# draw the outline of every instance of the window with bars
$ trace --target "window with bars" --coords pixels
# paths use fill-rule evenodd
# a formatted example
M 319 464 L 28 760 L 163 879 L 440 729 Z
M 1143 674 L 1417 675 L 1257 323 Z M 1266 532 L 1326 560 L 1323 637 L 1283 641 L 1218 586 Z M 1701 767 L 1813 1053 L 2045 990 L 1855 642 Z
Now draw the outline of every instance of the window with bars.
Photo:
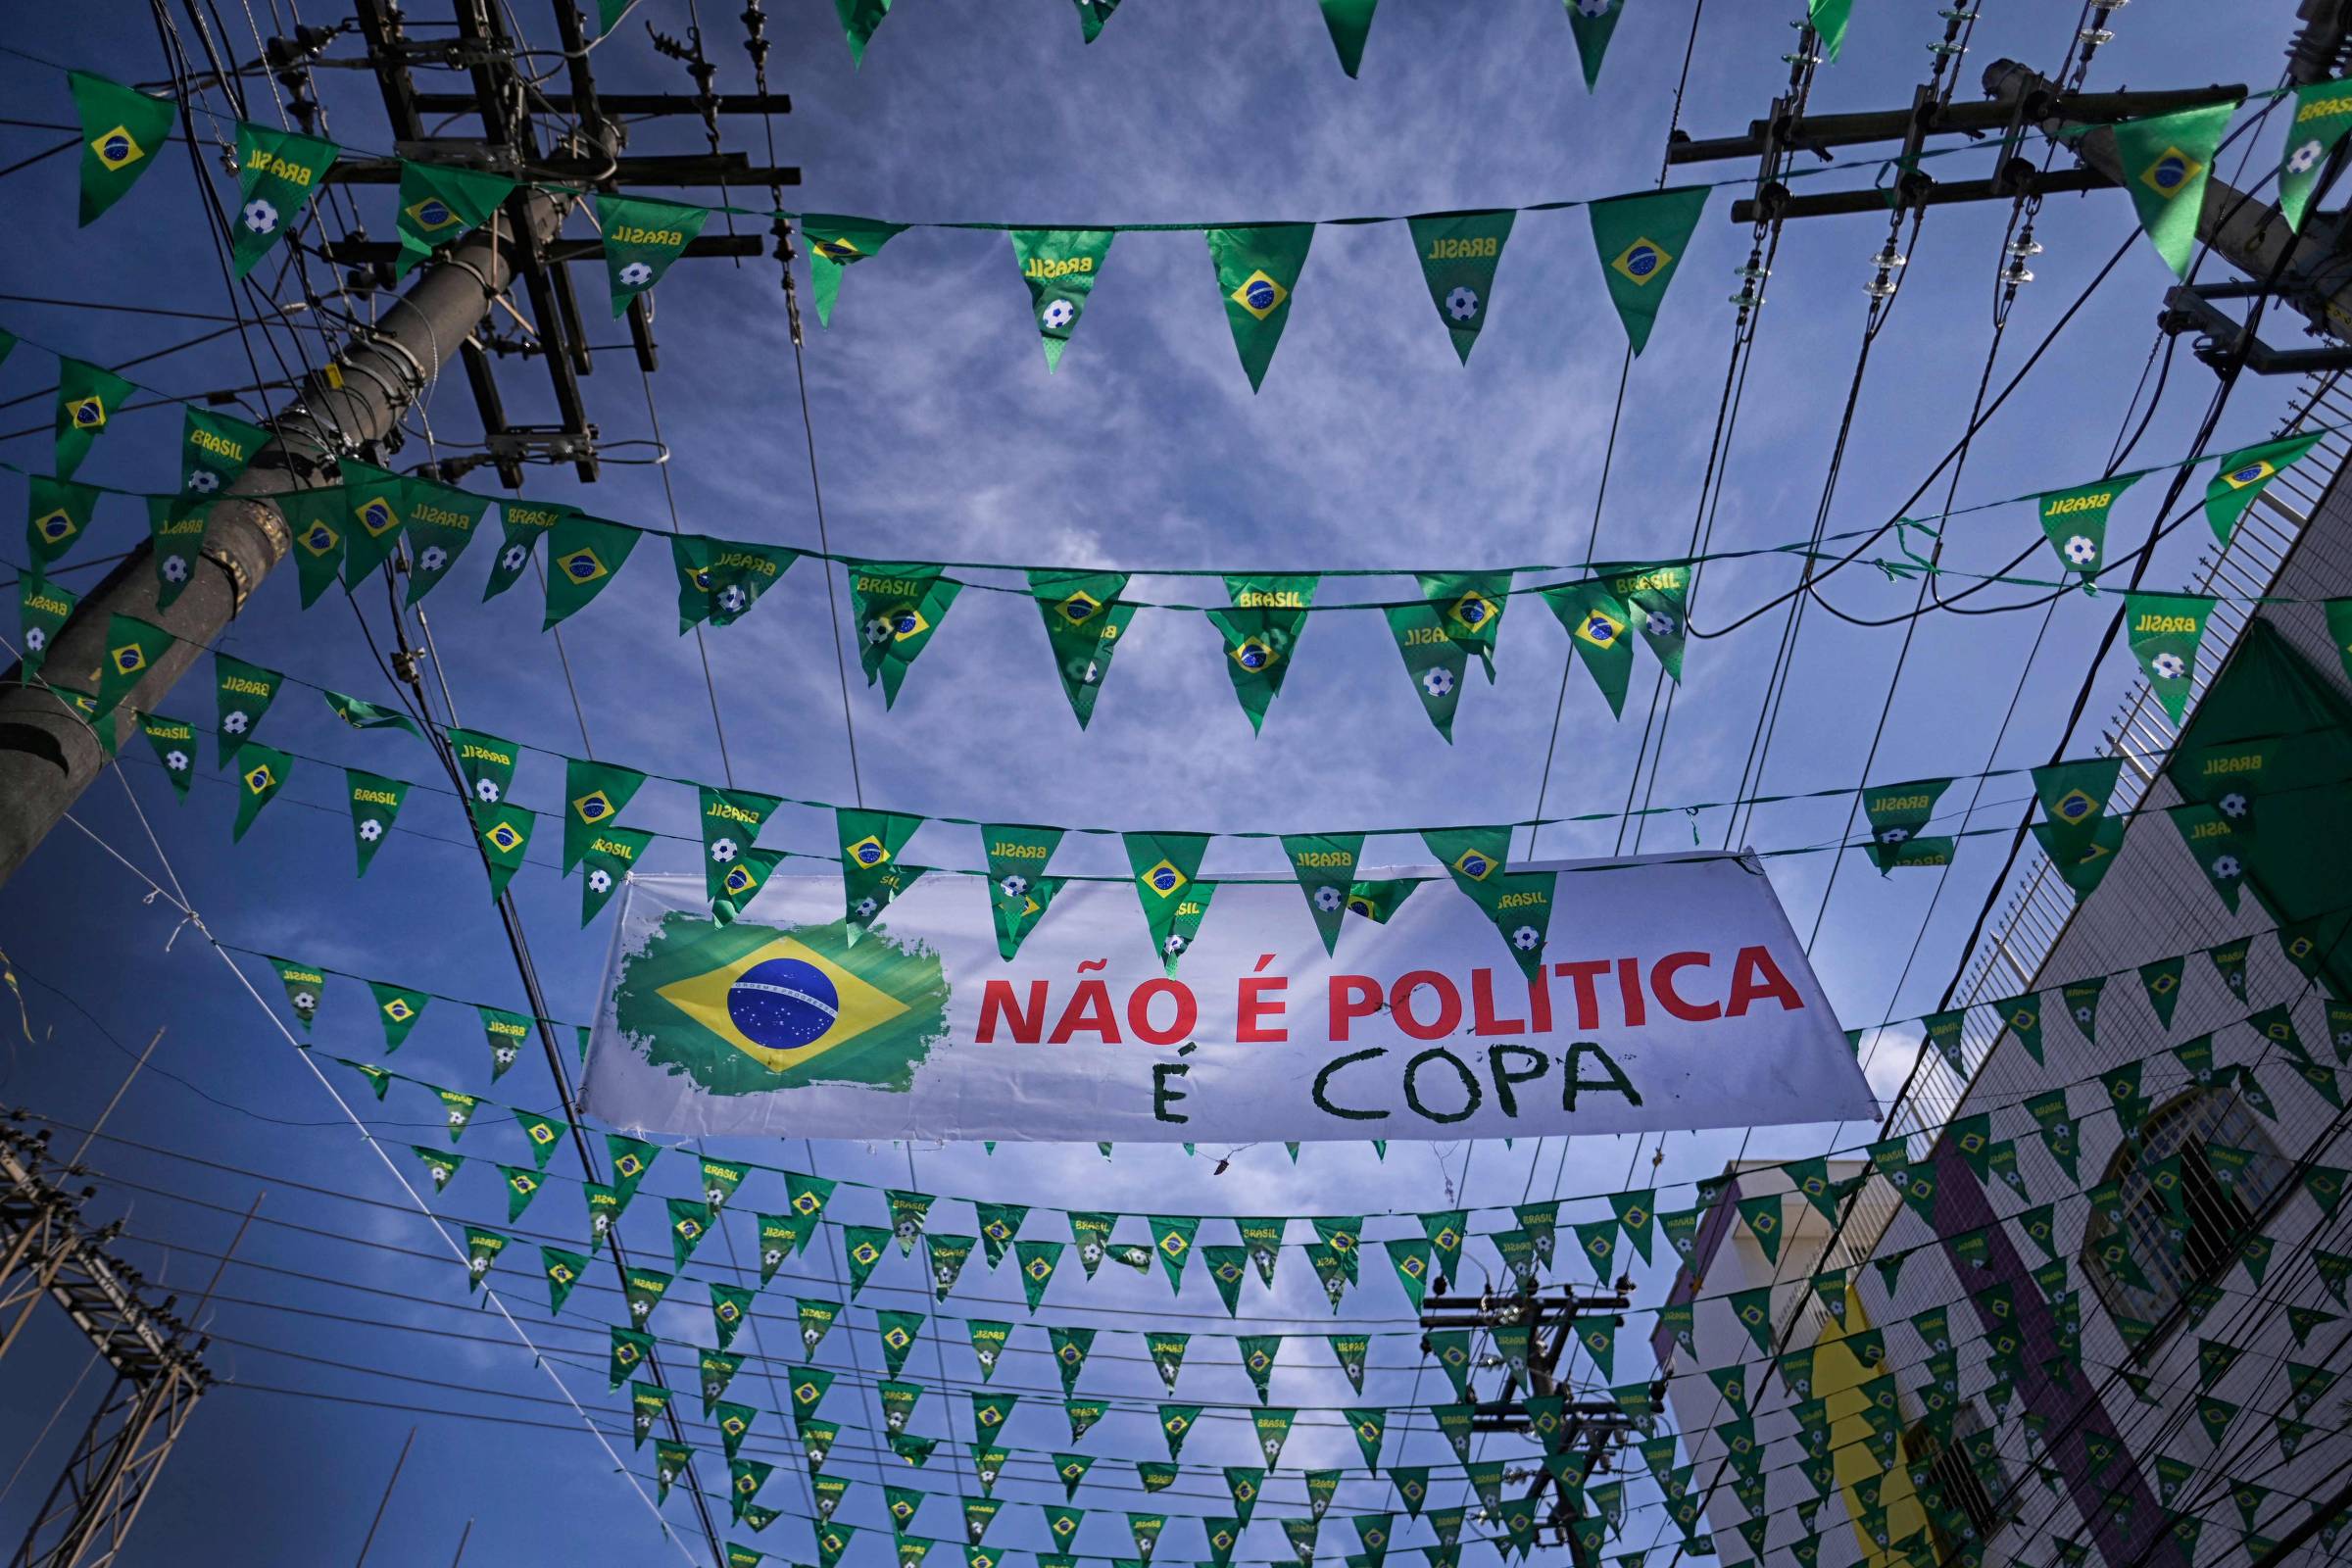
M 2105 1179 L 2121 1186 L 2123 1240 L 2147 1286 L 2108 1269 L 2100 1253 L 2116 1228 L 2095 1211 L 2086 1227 L 2081 1259 L 2082 1269 L 2110 1314 L 2157 1324 L 2197 1285 L 2215 1278 L 2237 1252 L 2254 1215 L 2262 1211 L 2288 1180 L 2292 1170 L 2232 1088 L 2191 1088 L 2149 1114 L 2136 1141 L 2122 1149 L 2107 1168 Z M 2180 1200 L 2177 1211 L 2150 1180 L 2157 1166 L 2179 1154 Z M 2217 1147 L 2230 1152 L 2217 1159 L 2208 1152 Z

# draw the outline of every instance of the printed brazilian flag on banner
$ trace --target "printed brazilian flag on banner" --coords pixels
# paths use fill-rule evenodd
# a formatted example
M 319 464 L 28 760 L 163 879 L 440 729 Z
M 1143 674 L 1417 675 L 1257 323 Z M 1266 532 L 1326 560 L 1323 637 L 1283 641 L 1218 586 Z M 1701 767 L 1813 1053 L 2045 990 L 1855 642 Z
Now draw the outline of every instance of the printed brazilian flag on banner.
M 2238 520 L 2276 475 L 2304 457 L 2323 438 L 2320 432 L 2287 437 L 2235 451 L 2224 457 L 2207 487 L 2204 505 L 2207 517 L 2219 543 L 2228 546 Z M 2352 106 L 2352 85 L 2336 83 L 2346 93 L 2347 106 Z
M 2114 150 L 2122 177 L 2150 240 L 2176 275 L 2184 279 L 2197 242 L 2197 222 L 2202 211 L 2213 158 L 2237 104 L 2234 100 L 2121 123 L 2113 126 Z
M 97 727 L 126 699 L 176 640 L 168 630 L 132 616 L 109 614 L 105 657 L 99 674 L 96 698 L 88 720 Z
M 1623 13 L 1625 0 L 1566 0 L 1566 10 L 1580 58 L 1583 75 L 1590 93 L 1596 89 L 1597 76 L 1614 30 Z
M 1028 293 L 1050 373 L 1055 369 L 1104 264 L 1116 231 L 1103 229 L 1012 230 L 1010 237 Z M 1100 27 L 1092 13 L 1094 0 L 1079 0 L 1082 13 L 1088 16 L 1090 26 Z
M 276 504 L 288 526 L 297 572 L 301 608 L 308 610 L 337 579 L 344 563 L 344 534 L 347 513 L 340 487 L 299 491 L 279 497 Z
M 696 535 L 677 535 L 672 538 L 673 563 L 678 573 L 680 633 L 701 622 L 725 627 L 747 614 L 760 596 L 780 579 L 802 553 L 790 547 L 761 545 Z
M 251 423 L 190 405 L 183 413 L 183 493 L 206 496 L 218 493 L 240 477 L 270 433 Z
M 2036 504 L 2037 515 L 2047 539 L 2067 568 L 2088 579 L 2104 567 L 2106 531 L 2113 504 L 2142 475 L 2136 471 L 2039 496 Z
M 1594 580 L 1544 590 L 1543 596 L 1569 634 L 1577 655 L 1611 708 L 1613 716 L 1620 716 L 1633 665 L 1632 612 L 1601 581 Z
M 282 788 L 290 772 L 292 759 L 283 753 L 255 742 L 245 748 L 239 759 L 239 803 L 232 833 L 232 841 L 240 841 L 260 811 Z
M 1645 346 L 1671 281 L 1705 207 L 1708 189 L 1699 187 L 1672 189 L 1594 202 L 1588 211 L 1604 282 L 1626 333 L 1632 353 L 1638 357 Z
M 1487 319 L 1499 256 L 1511 232 L 1516 214 L 1512 210 L 1430 215 L 1408 219 L 1408 228 L 1430 294 L 1461 364 L 1465 364 Z
M 779 798 L 750 791 L 720 790 L 705 785 L 698 787 L 705 859 L 706 895 L 720 922 L 733 919 L 766 876 L 742 874 L 751 858 L 751 850 L 766 818 L 782 804 Z
M 403 476 L 347 458 L 341 463 L 342 494 L 348 521 L 343 544 L 343 583 L 353 589 L 387 559 L 405 526 L 408 486 Z
M 1506 572 L 1423 574 L 1416 578 L 1427 604 L 1446 637 L 1467 654 L 1476 654 L 1484 662 L 1490 682 L 1494 680 L 1494 655 L 1510 587 L 1511 573 Z
M 67 80 L 76 108 L 82 143 L 80 173 L 79 224 L 85 227 L 108 210 L 148 171 L 169 137 L 178 110 L 173 100 L 154 98 L 95 74 L 72 70 Z
M 620 765 L 566 758 L 564 796 L 566 802 L 562 867 L 566 873 L 579 862 L 597 833 L 610 827 L 645 782 L 646 774 Z
M 1041 611 L 1061 686 L 1082 730 L 1087 726 L 1102 683 L 1106 679 L 1113 655 L 1134 614 L 1136 607 L 1118 602 L 1130 578 L 1124 573 L 1033 568 L 1027 574 L 1030 591 Z
M 1671 680 L 1680 683 L 1687 636 L 1686 610 L 1690 578 L 1689 564 L 1669 563 L 1612 568 L 1604 580 L 1609 591 L 1623 601 L 1635 616 L 1635 626 Z
M 1316 230 L 1312 223 L 1283 223 L 1204 230 L 1236 347 L 1254 393 L 1258 390 L 1287 321 L 1290 305 Z
M 2031 770 L 2034 791 L 2048 822 L 2050 840 L 2078 853 L 2089 847 L 2111 797 L 2122 763 L 2121 757 L 2060 763 Z
M 547 600 L 543 630 L 552 628 L 595 599 L 620 569 L 640 537 L 640 531 L 630 525 L 569 513 L 557 519 L 550 532 Z
M 687 913 L 667 913 L 643 950 L 624 958 L 615 991 L 616 1023 L 654 1066 L 679 1070 L 708 1093 L 738 1096 L 831 1082 L 904 1092 L 934 1042 L 945 1035 L 947 987 L 939 956 L 919 948 L 903 949 L 884 936 L 868 934 L 853 949 L 839 924 L 784 930 L 744 922 L 724 926 Z
M 707 209 L 660 201 L 599 194 L 595 198 L 596 217 L 602 232 L 612 298 L 612 316 L 622 316 L 636 297 L 650 289 L 700 233 L 710 215 Z
M 401 161 L 396 231 L 401 253 L 395 261 L 395 277 L 402 277 L 440 247 L 462 237 L 493 215 L 515 187 L 515 182 L 502 175 L 443 166 Z
M 100 492 L 96 487 L 39 475 L 28 475 L 26 544 L 31 563 L 26 581 L 41 581 L 49 564 L 62 558 L 88 529 Z
M 1259 732 L 1268 706 L 1281 690 L 1308 616 L 1319 578 L 1312 575 L 1234 576 L 1224 578 L 1233 609 L 1205 612 L 1222 638 L 1229 678 L 1254 733 Z
M 533 811 L 511 803 L 488 804 L 477 802 L 470 807 L 474 827 L 490 870 L 490 894 L 494 902 L 502 896 L 524 858 L 535 819 Z
M 59 479 L 71 479 L 98 435 L 104 431 L 135 388 L 132 382 L 93 363 L 61 356 L 54 418 L 55 442 L 54 472 Z
M 921 653 L 960 592 L 961 582 L 943 578 L 940 565 L 855 562 L 848 564 L 855 618 L 859 630 L 860 662 L 870 688 L 879 676 L 884 690 L 886 710 L 893 705 L 909 666 Z
M 1182 953 L 1189 947 L 1205 913 L 1213 885 L 1197 880 L 1199 868 L 1210 836 L 1187 833 L 1127 833 L 1123 839 L 1152 944 L 1168 974 L 1173 975 Z
M 835 810 L 845 895 L 847 940 L 855 942 L 896 897 L 924 873 L 922 868 L 904 864 L 898 857 L 924 819 L 907 813 L 843 808 Z
M 280 241 L 316 194 L 324 173 L 340 150 L 329 141 L 242 122 L 237 124 L 236 155 L 239 171 L 239 209 L 232 226 L 232 274 L 241 280 Z
M 828 327 L 837 301 L 843 269 L 876 254 L 906 226 L 855 217 L 811 214 L 802 217 L 801 227 L 808 246 L 813 304 L 820 325 Z M 873 5 L 876 0 L 836 0 L 846 11 L 851 4 Z M 854 48 L 861 48 L 853 33 Z

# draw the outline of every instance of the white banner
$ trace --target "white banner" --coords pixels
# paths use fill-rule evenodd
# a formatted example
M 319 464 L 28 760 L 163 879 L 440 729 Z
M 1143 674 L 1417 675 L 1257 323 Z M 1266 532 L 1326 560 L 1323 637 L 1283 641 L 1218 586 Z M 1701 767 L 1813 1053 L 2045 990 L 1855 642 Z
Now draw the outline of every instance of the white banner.
M 1598 866 L 1552 861 L 1512 870 L 1555 870 L 1559 912 L 1532 982 L 1489 916 L 1439 873 L 1421 868 L 1356 874 L 1431 876 L 1382 925 L 1350 912 L 1330 958 L 1293 880 L 1225 880 L 1173 979 L 1156 959 L 1132 885 L 1068 882 L 1011 962 L 998 956 L 986 883 L 966 875 L 927 874 L 890 904 L 873 929 L 847 943 L 839 877 L 774 877 L 733 926 L 710 922 L 699 878 L 631 877 L 621 899 L 582 1093 L 585 1110 L 615 1127 L 662 1134 L 741 1134 L 856 1139 L 1197 1142 L 1481 1138 L 1823 1122 L 1876 1117 L 1874 1100 L 1767 878 L 1752 858 L 1670 856 Z

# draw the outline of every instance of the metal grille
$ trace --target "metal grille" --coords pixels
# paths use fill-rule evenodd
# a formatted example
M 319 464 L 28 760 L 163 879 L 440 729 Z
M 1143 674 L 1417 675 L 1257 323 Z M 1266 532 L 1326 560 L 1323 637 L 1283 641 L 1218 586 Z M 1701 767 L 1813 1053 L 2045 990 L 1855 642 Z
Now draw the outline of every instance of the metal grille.
M 2263 1211 L 2291 1176 L 2291 1168 L 2233 1089 L 2197 1089 L 2176 1098 L 2146 1121 L 2137 1147 L 2118 1153 L 2104 1179 L 2121 1184 L 2125 1234 L 2131 1255 L 2152 1287 L 2146 1291 L 2109 1274 L 2096 1255 L 2097 1246 L 2112 1234 L 2112 1227 L 2094 1213 L 2086 1227 L 2080 1265 L 2110 1313 L 2158 1324 L 2194 1286 L 2217 1275 L 2236 1253 L 2252 1216 Z M 2233 1191 L 2215 1178 L 2205 1153 L 2209 1143 L 2243 1150 L 2252 1156 Z M 2182 1201 L 2179 1219 L 2148 1179 L 2156 1164 L 2177 1154 L 2180 1157 Z

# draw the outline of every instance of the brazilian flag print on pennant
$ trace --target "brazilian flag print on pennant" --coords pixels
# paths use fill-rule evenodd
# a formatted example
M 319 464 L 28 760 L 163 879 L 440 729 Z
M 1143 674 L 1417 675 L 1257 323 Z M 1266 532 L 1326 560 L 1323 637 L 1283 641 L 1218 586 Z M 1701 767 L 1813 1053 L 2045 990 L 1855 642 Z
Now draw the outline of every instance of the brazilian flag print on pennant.
M 503 896 L 514 875 L 522 862 L 535 820 L 533 811 L 503 801 L 496 805 L 476 803 L 470 808 L 474 828 L 489 869 L 490 894 L 494 902 Z
M 181 489 L 187 494 L 208 495 L 218 493 L 240 477 L 270 434 L 266 428 L 190 405 L 183 413 L 183 475 Z
M 1626 0 L 1563 0 L 1578 51 L 1584 78 L 1590 93 L 1595 90 L 1597 78 L 1611 38 L 1622 14 Z
M 2031 824 L 2034 835 L 2080 903 L 2095 891 L 2120 849 L 2127 824 L 2125 818 L 2105 815 L 2096 819 L 2086 847 L 2069 844 L 2059 829 L 2049 821 Z
M 1862 804 L 1872 836 L 1866 851 L 1883 875 L 1901 864 L 1949 864 L 1956 840 L 1948 836 L 1923 837 L 1919 830 L 1932 819 L 1936 804 L 1953 781 L 1946 777 L 1866 789 Z
M 568 512 L 557 520 L 550 532 L 547 600 L 543 630 L 551 629 L 596 598 L 617 573 L 638 542 L 640 531 L 628 525 Z
M 1169 974 L 1174 975 L 1178 959 L 1196 935 L 1209 900 L 1210 885 L 1197 881 L 1199 868 L 1209 841 L 1209 835 L 1182 833 L 1129 833 L 1122 836 L 1153 948 Z
M 96 728 L 128 697 L 176 640 L 165 629 L 130 615 L 109 614 L 105 661 L 100 670 L 94 705 L 88 720 Z M 111 725 L 103 732 L 112 734 Z
M 452 167 L 401 161 L 396 229 L 400 253 L 394 264 L 396 277 L 402 277 L 440 247 L 458 239 L 490 219 L 515 187 L 515 182 L 502 175 Z
M 1511 581 L 1510 572 L 1423 574 L 1416 577 L 1429 609 L 1433 612 L 1444 634 L 1467 654 L 1476 654 L 1485 665 L 1491 683 L 1494 677 L 1493 660 Z
M 904 231 L 905 226 L 861 218 L 809 214 L 801 219 L 802 231 L 808 243 L 813 305 L 821 325 L 828 327 L 838 296 L 843 269 L 877 254 L 889 240 Z M 851 4 L 873 5 L 876 0 L 836 0 L 846 11 Z M 862 49 L 854 36 L 854 50 Z M 887 9 L 886 0 L 877 9 Z
M 1041 611 L 1060 684 L 1082 730 L 1088 725 L 1101 684 L 1106 679 L 1112 657 L 1134 614 L 1136 607 L 1118 602 L 1129 580 L 1126 573 L 1032 568 L 1027 574 L 1030 591 Z
M 323 175 L 340 151 L 333 142 L 239 121 L 236 139 L 236 156 L 239 168 L 239 208 L 232 231 L 232 272 L 240 280 L 281 240 L 316 193 Z
M 889 811 L 836 808 L 848 924 L 845 936 L 854 942 L 858 931 L 868 927 L 894 898 L 922 873 L 920 868 L 900 865 L 897 856 L 925 819 L 918 816 Z
M 2339 78 L 2309 83 L 2297 88 L 2294 113 L 2283 144 L 2278 183 L 2278 206 L 2290 230 L 2298 230 L 2332 150 L 2352 126 L 2352 81 Z
M 232 841 L 240 841 L 261 809 L 282 789 L 291 770 L 292 759 L 282 752 L 255 743 L 245 749 L 239 760 L 239 803 L 232 833 Z
M 146 497 L 150 530 L 150 547 L 158 584 L 157 608 L 169 608 L 192 580 L 209 521 L 210 503 L 199 498 L 173 495 Z
M 1589 214 L 1604 282 L 1627 335 L 1632 353 L 1638 357 L 1644 348 L 1673 276 L 1707 203 L 1707 188 L 1674 188 L 1647 194 L 1619 197 L 1592 203 Z M 1614 26 L 1614 7 L 1606 24 Z M 1596 60 L 1589 63 L 1588 74 L 1597 66 Z
M 1575 652 L 1611 708 L 1613 716 L 1621 716 L 1633 662 L 1629 610 L 1598 580 L 1544 590 L 1544 597 L 1570 635 Z
M 218 714 L 218 765 L 226 766 L 262 720 L 284 679 L 283 675 L 218 653 L 215 657 Z
M 96 487 L 40 475 L 27 475 L 27 499 L 26 544 L 30 562 L 27 580 L 41 581 L 48 565 L 64 556 L 89 527 L 100 492 Z
M 399 475 L 347 458 L 341 463 L 342 492 L 350 525 L 346 530 L 343 549 L 343 582 L 347 588 L 355 588 L 388 558 L 405 526 L 408 482 Z
M 85 227 L 110 209 L 145 173 L 168 139 L 178 111 L 172 99 L 157 99 L 93 74 L 71 70 L 67 80 L 76 108 L 82 144 L 78 223 Z
M 1319 0 L 1322 16 L 1346 74 L 1352 80 L 1357 76 L 1361 56 L 1379 0 Z
M 184 802 L 188 791 L 196 746 L 194 727 L 186 722 L 155 714 L 140 714 L 139 727 L 150 743 L 178 798 Z
M 405 603 L 414 606 L 453 568 L 460 554 L 472 540 L 491 499 L 423 480 L 409 480 L 405 497 L 408 536 L 412 551 L 410 577 Z
M 1209 229 L 1204 231 L 1237 351 L 1254 393 L 1258 390 L 1287 321 L 1291 302 L 1316 230 L 1312 223 L 1284 223 Z
M 618 765 L 566 758 L 564 791 L 566 801 L 562 867 L 566 874 L 586 855 L 596 835 L 610 826 L 632 800 L 645 781 L 645 773 Z
M 502 534 L 501 549 L 482 595 L 483 603 L 499 596 L 514 585 L 530 563 L 534 549 L 560 518 L 575 514 L 575 508 L 507 496 L 500 501 Z
M 1347 892 L 1347 911 L 1370 919 L 1376 924 L 1384 924 L 1420 884 L 1417 879 L 1399 878 L 1352 882 Z
M 1346 915 L 1348 895 L 1361 854 L 1363 834 L 1344 835 L 1285 835 L 1280 842 L 1308 902 L 1311 916 L 1328 955 L 1335 954 L 1339 932 Z
M 1425 712 L 1440 734 L 1451 745 L 1451 727 L 1460 698 L 1461 683 L 1467 667 L 1468 657 L 1462 646 L 1447 634 L 1439 612 L 1423 603 L 1385 607 L 1385 617 Z
M 2110 799 L 2122 764 L 2121 757 L 2061 763 L 2032 770 L 2033 787 L 2051 830 L 2048 840 L 2077 853 L 2088 848 Z
M 1062 879 L 1045 875 L 1046 867 L 1063 832 L 1060 828 L 995 824 L 982 827 L 982 838 L 987 859 L 993 916 L 1001 956 L 1009 962 L 1060 888 Z M 985 1216 L 982 1221 L 984 1239 L 989 1240 L 989 1258 L 992 1268 L 1002 1255 L 1002 1240 L 991 1237 Z
M 1225 582 L 1233 609 L 1205 612 L 1222 638 L 1228 672 L 1237 698 L 1257 733 L 1271 700 L 1279 694 L 1308 616 L 1319 578 L 1313 575 L 1276 575 L 1268 576 L 1226 576 Z
M 386 1055 L 396 1052 L 409 1036 L 429 1001 L 427 994 L 408 990 L 386 982 L 368 981 L 384 1032 Z
M 2228 546 L 2238 520 L 2278 474 L 2303 458 L 2322 439 L 2322 432 L 2291 436 L 2226 454 L 2206 488 L 2204 507 L 2209 523 L 2221 545 Z M 2352 83 L 2332 83 L 2346 94 L 2347 113 L 2352 113 Z
M 2185 278 L 2196 244 L 2197 221 L 2202 212 L 2212 160 L 2238 102 L 2230 100 L 2114 125 L 2114 148 L 2123 183 L 2131 195 L 2145 232 L 2176 276 Z
M 1498 259 L 1511 231 L 1516 215 L 1512 210 L 1429 215 L 1408 220 L 1408 229 L 1431 296 L 1461 364 L 1465 365 L 1487 318 Z
M 747 613 L 760 593 L 779 579 L 801 553 L 789 547 L 773 547 L 724 540 L 697 534 L 679 534 L 671 537 L 673 564 L 678 582 L 679 628 L 681 635 L 702 622 L 724 627 Z
M 93 363 L 61 356 L 55 414 L 55 476 L 70 480 L 98 435 L 103 432 L 135 388 L 132 382 Z
M 301 608 L 308 610 L 336 581 L 344 564 L 345 544 L 341 526 L 346 520 L 342 491 L 338 488 L 299 491 L 279 497 L 276 505 L 286 521 L 293 544 L 292 555 L 296 564 Z
M 617 318 L 637 296 L 652 288 L 701 231 L 710 215 L 707 209 L 652 200 L 598 194 L 595 198 L 597 223 L 602 232 L 612 297 L 612 315 Z
M 2105 537 L 2112 507 L 2143 474 L 2136 472 L 2118 475 L 2037 497 L 2036 515 L 2050 544 L 2066 568 L 2087 579 L 2105 566 Z
M 406 781 L 388 778 L 359 769 L 346 768 L 347 792 L 352 815 L 358 874 L 364 877 L 376 853 L 393 827 L 411 785 Z
M 1104 229 L 1013 230 L 1009 236 L 1028 291 L 1049 372 L 1056 368 L 1103 265 L 1116 231 Z M 1101 24 L 1094 15 L 1094 0 L 1077 0 L 1092 29 Z
M 2138 974 L 2151 1005 L 2163 1027 L 2169 1030 L 2177 1004 L 2185 962 L 2185 956 L 2177 956 L 2138 966 Z
M 2176 726 L 2180 723 L 2193 684 L 2198 647 L 2216 601 L 2206 596 L 2128 592 L 2126 598 L 2126 623 L 2129 646 L 2144 671 L 2151 689 Z
M 860 661 L 869 688 L 879 676 L 884 690 L 886 709 L 894 704 L 907 667 L 920 655 L 961 589 L 961 582 L 943 578 L 940 565 L 855 562 L 849 567 L 855 617 L 860 633 Z

